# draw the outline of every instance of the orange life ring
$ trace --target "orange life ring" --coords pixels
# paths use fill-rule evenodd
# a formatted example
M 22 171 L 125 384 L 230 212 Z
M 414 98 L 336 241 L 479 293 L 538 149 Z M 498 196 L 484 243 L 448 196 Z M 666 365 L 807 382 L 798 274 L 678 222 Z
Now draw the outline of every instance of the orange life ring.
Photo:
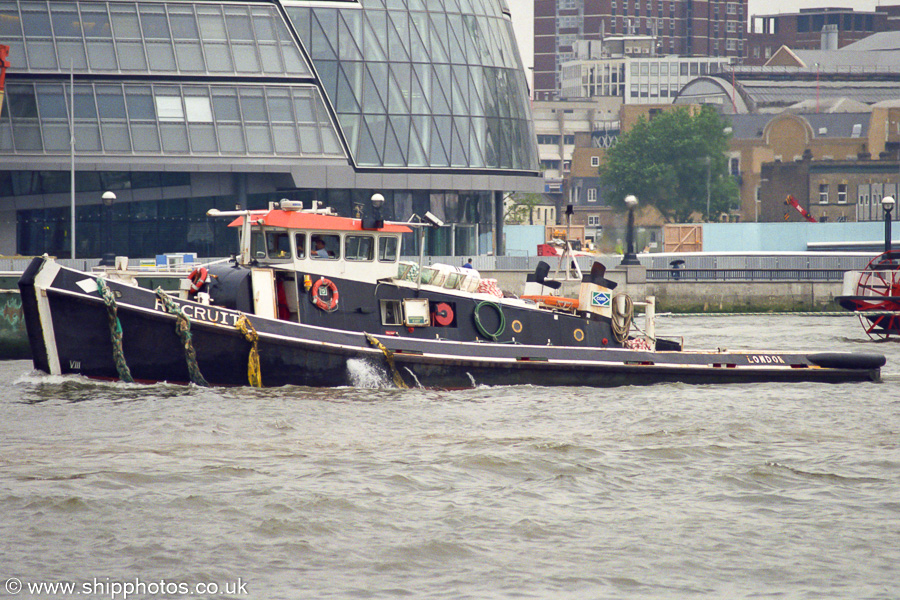
M 191 271 L 187 278 L 191 281 L 191 286 L 188 293 L 191 295 L 198 293 L 207 282 L 208 276 L 208 270 L 202 266 Z
M 339 299 L 339 295 L 337 287 L 331 280 L 325 278 L 321 278 L 313 284 L 310 290 L 310 301 L 320 309 L 326 312 L 332 312 L 337 309 Z
M 522 299 L 529 300 L 551 306 L 560 308 L 566 310 L 573 310 L 577 308 L 580 300 L 573 298 L 569 298 L 547 295 L 527 295 L 525 296 L 521 296 Z

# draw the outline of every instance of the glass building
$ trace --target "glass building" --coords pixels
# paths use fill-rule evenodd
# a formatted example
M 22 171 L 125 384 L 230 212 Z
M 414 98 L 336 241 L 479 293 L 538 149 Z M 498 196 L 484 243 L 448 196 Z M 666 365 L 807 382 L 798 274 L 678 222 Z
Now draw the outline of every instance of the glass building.
M 492 250 L 505 191 L 540 191 L 542 186 L 527 85 L 505 0 L 161 1 L 129 0 L 0 0 L 0 42 L 11 47 L 0 123 L 0 254 L 71 256 L 72 164 L 75 184 L 75 256 L 82 259 L 107 253 L 146 257 L 165 252 L 197 252 L 201 257 L 233 254 L 236 238 L 222 223 L 204 217 L 209 208 L 261 207 L 283 198 L 319 202 L 349 216 L 368 211 L 368 198 L 377 191 L 386 196 L 385 217 L 400 220 L 431 210 L 448 225 L 430 234 L 426 251 L 433 254 L 470 254 Z M 115 202 L 104 205 L 101 195 L 114 191 Z

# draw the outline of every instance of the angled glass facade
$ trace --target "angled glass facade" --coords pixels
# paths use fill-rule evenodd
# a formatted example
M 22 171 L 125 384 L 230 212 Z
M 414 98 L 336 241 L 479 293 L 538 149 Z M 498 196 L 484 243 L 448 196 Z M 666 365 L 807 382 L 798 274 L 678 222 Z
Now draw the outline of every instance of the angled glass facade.
M 337 113 L 353 157 L 360 166 L 401 167 L 538 169 L 528 91 L 510 20 L 502 12 L 502 5 L 494 0 L 361 0 L 358 10 L 327 6 L 287 7 L 287 11 L 310 56 Z
M 0 0 L 0 43 L 11 46 L 0 128 L 0 254 L 50 254 L 66 258 L 74 242 L 77 258 L 96 257 L 105 252 L 136 256 L 192 250 L 202 256 L 223 256 L 233 252 L 233 234 L 204 217 L 207 208 L 261 207 L 281 198 L 323 202 L 345 215 L 364 210 L 373 192 L 385 194 L 385 217 L 403 220 L 428 210 L 446 219 L 448 229 L 429 232 L 427 251 L 437 254 L 498 250 L 490 246 L 503 192 L 542 189 L 528 91 L 505 0 Z M 116 192 L 115 206 L 104 207 L 99 200 L 104 191 Z M 73 201 L 77 228 L 70 231 Z M 74 157 L 74 191 L 70 185 Z

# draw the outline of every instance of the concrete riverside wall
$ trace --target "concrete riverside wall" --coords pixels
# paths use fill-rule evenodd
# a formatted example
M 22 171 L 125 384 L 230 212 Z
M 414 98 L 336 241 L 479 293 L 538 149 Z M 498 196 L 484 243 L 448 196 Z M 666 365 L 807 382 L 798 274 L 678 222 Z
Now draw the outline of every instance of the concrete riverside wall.
M 833 300 L 842 293 L 842 282 L 664 282 L 626 283 L 624 270 L 614 269 L 607 272 L 607 278 L 618 283 L 614 293 L 624 292 L 639 302 L 648 296 L 656 296 L 656 312 L 694 313 L 699 312 L 724 312 L 733 313 L 756 312 L 802 312 L 843 311 Z M 528 271 L 480 271 L 481 277 L 497 279 L 501 289 L 521 296 Z M 577 299 L 580 282 L 570 281 L 563 284 L 560 295 Z

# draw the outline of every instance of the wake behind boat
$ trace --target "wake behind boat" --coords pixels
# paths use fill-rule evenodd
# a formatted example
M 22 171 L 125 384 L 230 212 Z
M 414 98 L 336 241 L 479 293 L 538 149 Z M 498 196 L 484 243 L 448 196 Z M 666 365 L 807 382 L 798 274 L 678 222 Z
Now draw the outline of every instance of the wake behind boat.
M 414 224 L 344 218 L 316 206 L 305 210 L 299 202 L 285 201 L 262 211 L 210 212 L 210 216 L 233 218 L 232 226 L 240 228 L 240 251 L 231 262 L 194 269 L 179 294 L 148 290 L 116 279 L 67 268 L 46 257 L 34 259 L 18 283 L 35 367 L 50 374 L 79 374 L 95 378 L 222 385 L 260 385 L 351 386 L 354 361 L 363 361 L 382 369 L 398 387 L 458 388 L 518 384 L 593 386 L 639 385 L 663 382 L 724 383 L 771 381 L 878 381 L 885 358 L 878 354 L 826 352 L 820 353 L 685 351 L 680 343 L 655 337 L 651 320 L 643 335 L 630 335 L 630 299 L 618 293 L 599 262 L 582 277 L 578 299 L 559 296 L 560 282 L 548 278 L 549 266 L 543 262 L 527 280 L 523 297 L 512 297 L 471 269 L 399 261 L 401 236 L 436 222 L 433 216 Z

